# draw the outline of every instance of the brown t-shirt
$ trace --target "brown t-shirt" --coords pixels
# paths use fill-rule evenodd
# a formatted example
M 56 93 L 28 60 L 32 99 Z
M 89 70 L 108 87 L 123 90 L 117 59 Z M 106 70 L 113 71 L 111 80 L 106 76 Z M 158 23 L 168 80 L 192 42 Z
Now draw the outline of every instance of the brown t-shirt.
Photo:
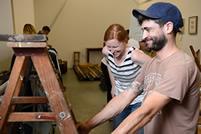
M 181 51 L 178 51 L 167 58 L 163 60 L 160 60 L 156 57 L 148 63 L 143 66 L 142 72 L 136 80 L 141 83 L 144 82 L 145 87 L 144 89 L 148 96 L 148 93 L 153 90 L 167 96 L 172 99 L 161 111 L 157 113 L 155 117 L 145 126 L 145 134 L 194 134 L 196 130 L 196 125 L 199 115 L 199 92 L 198 83 L 200 83 L 200 74 L 195 63 L 193 59 L 185 53 Z

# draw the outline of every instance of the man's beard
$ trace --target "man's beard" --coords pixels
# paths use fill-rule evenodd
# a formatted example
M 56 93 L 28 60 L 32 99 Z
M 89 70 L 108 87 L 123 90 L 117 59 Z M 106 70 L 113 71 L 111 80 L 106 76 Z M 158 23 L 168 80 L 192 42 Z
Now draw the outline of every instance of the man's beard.
M 159 51 L 160 50 L 164 47 L 167 42 L 167 39 L 164 35 L 163 33 L 159 38 L 155 37 L 152 37 L 153 43 L 151 48 L 150 49 L 155 51 Z

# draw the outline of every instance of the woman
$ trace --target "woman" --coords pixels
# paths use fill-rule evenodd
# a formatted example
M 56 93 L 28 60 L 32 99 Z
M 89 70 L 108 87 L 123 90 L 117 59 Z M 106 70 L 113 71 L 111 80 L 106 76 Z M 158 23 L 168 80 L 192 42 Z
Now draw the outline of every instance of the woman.
M 31 24 L 25 24 L 23 28 L 23 34 L 36 34 L 36 31 L 33 25 Z
M 111 24 L 105 32 L 104 39 L 104 46 L 102 51 L 105 56 L 108 65 L 108 69 L 112 86 L 111 94 L 114 97 L 118 95 L 122 92 L 123 92 L 131 86 L 131 84 L 140 72 L 143 63 L 151 59 L 148 55 L 144 54 L 141 50 L 136 49 L 127 45 L 128 41 L 128 36 L 127 32 L 124 28 L 124 27 L 118 24 Z M 128 106 L 118 115 L 113 119 L 114 127 L 115 128 L 132 112 L 136 110 L 140 106 L 144 96 L 143 91 L 142 91 L 141 95 L 140 95 Z M 138 132 L 138 134 L 143 134 L 143 129 Z

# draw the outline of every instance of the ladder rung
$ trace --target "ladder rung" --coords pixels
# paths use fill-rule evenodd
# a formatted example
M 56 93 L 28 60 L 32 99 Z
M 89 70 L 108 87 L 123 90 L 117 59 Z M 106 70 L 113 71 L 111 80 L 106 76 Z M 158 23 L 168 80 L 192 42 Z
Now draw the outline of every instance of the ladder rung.
M 39 104 L 48 103 L 48 101 L 47 97 L 38 97 L 40 96 L 36 97 L 26 97 L 22 96 L 24 97 L 19 96 L 19 97 L 16 96 L 12 98 L 12 104 L 32 104 L 30 103 L 35 104 Z
M 41 121 L 39 122 L 45 121 L 43 122 L 48 121 L 56 121 L 56 114 L 52 112 L 13 112 L 11 113 L 10 113 L 8 118 L 8 122 L 34 122 Z

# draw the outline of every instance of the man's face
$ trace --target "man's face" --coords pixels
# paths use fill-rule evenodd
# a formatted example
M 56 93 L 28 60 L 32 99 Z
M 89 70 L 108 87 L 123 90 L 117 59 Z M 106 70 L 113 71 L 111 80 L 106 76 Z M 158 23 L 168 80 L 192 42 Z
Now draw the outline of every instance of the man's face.
M 106 41 L 106 44 L 105 42 L 107 49 L 108 47 L 108 50 L 112 53 L 115 58 L 117 58 L 122 55 L 122 54 L 124 51 L 125 47 L 123 42 L 119 42 L 118 40 L 114 39 Z
M 50 32 L 45 30 L 44 29 L 43 34 L 48 35 L 49 33 Z
M 167 42 L 167 39 L 162 29 L 164 28 L 162 27 L 160 27 L 160 25 L 156 23 L 152 20 L 145 20 L 142 24 L 143 35 L 143 39 L 142 39 L 149 48 L 155 51 L 159 51 L 160 50 L 164 47 Z

